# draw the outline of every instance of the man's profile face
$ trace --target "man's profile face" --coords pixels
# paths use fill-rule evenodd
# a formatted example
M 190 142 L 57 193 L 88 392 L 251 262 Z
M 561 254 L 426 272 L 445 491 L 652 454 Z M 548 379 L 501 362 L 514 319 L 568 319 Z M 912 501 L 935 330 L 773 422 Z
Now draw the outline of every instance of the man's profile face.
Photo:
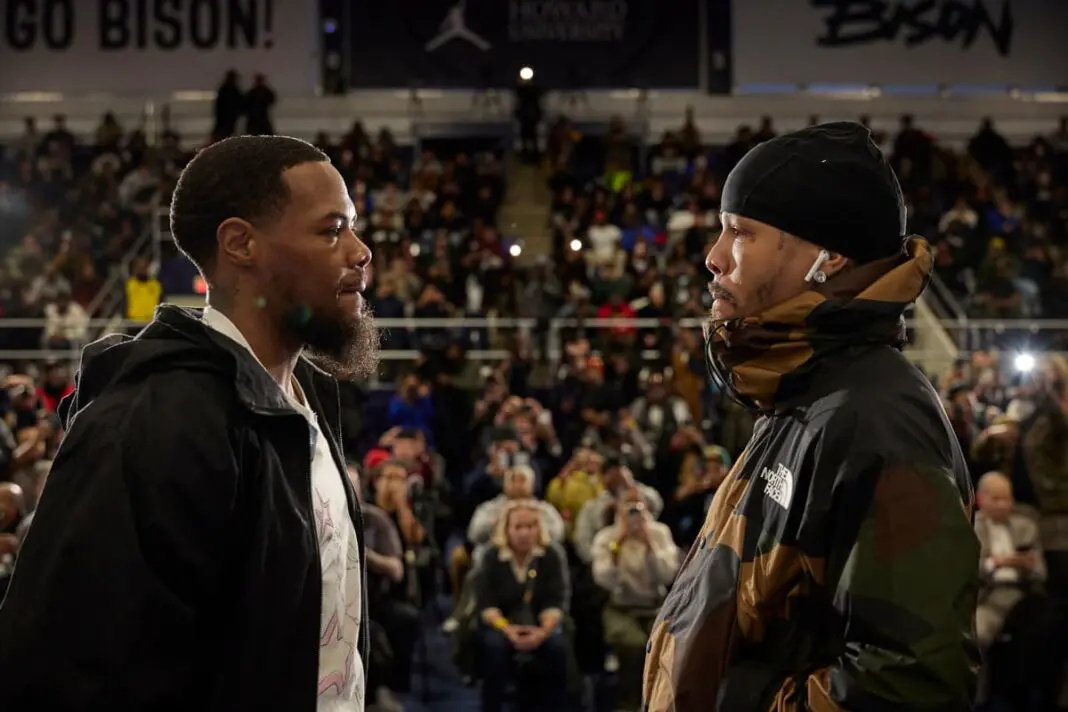
M 819 247 L 793 237 L 770 225 L 728 213 L 722 213 L 723 230 L 706 257 L 706 267 L 715 276 L 715 283 L 708 287 L 714 299 L 710 314 L 714 321 L 752 316 L 760 313 L 799 294 L 809 288 L 804 278 L 818 255 Z
M 256 237 L 261 243 L 258 253 L 257 277 L 265 292 L 264 303 L 295 342 L 304 346 L 312 359 L 334 377 L 345 380 L 370 377 L 377 367 L 379 337 L 363 293 L 366 289 L 371 252 L 353 231 L 356 215 L 342 178 L 335 168 L 326 162 L 309 162 L 292 167 L 282 174 L 289 191 L 289 200 L 281 215 L 258 228 Z

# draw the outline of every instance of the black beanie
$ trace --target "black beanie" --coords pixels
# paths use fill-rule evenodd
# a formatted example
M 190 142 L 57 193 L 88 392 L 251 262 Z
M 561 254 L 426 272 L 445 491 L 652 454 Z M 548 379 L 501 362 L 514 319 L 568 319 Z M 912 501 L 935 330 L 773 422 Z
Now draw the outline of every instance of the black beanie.
M 892 169 L 864 126 L 852 121 L 821 124 L 783 135 L 760 144 L 747 153 L 729 175 L 722 190 L 721 210 L 768 224 L 795 236 L 861 263 L 894 256 L 902 251 L 906 225 L 906 212 L 900 186 Z

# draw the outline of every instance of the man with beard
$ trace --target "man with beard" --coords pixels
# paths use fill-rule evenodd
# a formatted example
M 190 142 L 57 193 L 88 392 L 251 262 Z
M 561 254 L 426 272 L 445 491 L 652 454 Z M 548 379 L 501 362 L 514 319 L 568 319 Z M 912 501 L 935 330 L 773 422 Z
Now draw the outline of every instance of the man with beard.
M 183 171 L 172 198 L 171 221 L 175 243 L 197 265 L 209 287 L 208 305 L 202 312 L 163 305 L 137 338 L 110 337 L 85 349 L 75 392 L 60 409 L 69 426 L 0 613 L 0 687 L 9 708 L 160 710 L 199 709 L 362 710 L 368 641 L 362 520 L 339 444 L 337 381 L 370 375 L 376 362 L 377 335 L 363 299 L 371 253 L 353 231 L 356 215 L 342 178 L 319 149 L 287 137 L 237 137 L 202 150 Z
M 974 637 L 979 551 L 971 523 L 973 497 L 966 464 L 935 389 L 899 351 L 904 341 L 903 311 L 925 288 L 932 266 L 931 250 L 920 237 L 905 238 L 905 210 L 897 179 L 864 127 L 846 122 L 819 125 L 770 140 L 751 150 L 730 173 L 721 195 L 723 231 L 705 259 L 714 279 L 706 355 L 711 371 L 729 393 L 760 414 L 751 440 L 715 494 L 703 526 L 661 610 L 651 636 L 644 680 L 644 707 L 651 712 L 854 711 L 972 709 L 978 660 Z

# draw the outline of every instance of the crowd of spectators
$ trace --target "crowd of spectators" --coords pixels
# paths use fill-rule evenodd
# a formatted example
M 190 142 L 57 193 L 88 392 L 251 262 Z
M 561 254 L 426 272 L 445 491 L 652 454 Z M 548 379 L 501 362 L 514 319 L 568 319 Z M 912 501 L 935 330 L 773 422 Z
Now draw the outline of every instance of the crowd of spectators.
M 373 304 L 378 317 L 529 316 L 539 325 L 508 343 L 509 358 L 481 370 L 475 391 L 462 379 L 466 350 L 489 344 L 486 329 L 389 330 L 384 347 L 421 352 L 413 368 L 385 364 L 397 387 L 387 403 L 366 402 L 361 436 L 349 438 L 352 474 L 367 511 L 373 649 L 369 699 L 388 712 L 421 673 L 412 667 L 430 609 L 455 642 L 456 663 L 465 677 L 481 681 L 483 709 L 499 710 L 511 692 L 549 707 L 588 694 L 592 679 L 599 704 L 635 710 L 644 646 L 655 611 L 685 552 L 703 524 L 708 503 L 750 434 L 753 417 L 707 383 L 698 325 L 708 308 L 704 254 L 718 232 L 718 191 L 727 172 L 752 144 L 775 134 L 770 119 L 719 150 L 704 146 L 691 117 L 647 154 L 619 120 L 601 137 L 584 136 L 564 118 L 551 128 L 546 154 L 551 171 L 553 255 L 522 269 L 496 223 L 505 185 L 500 154 L 486 147 L 428 141 L 413 155 L 384 130 L 371 137 L 358 121 L 341 139 L 316 138 L 349 183 L 375 267 Z M 106 116 L 93 142 L 80 143 L 58 122 L 41 138 L 28 121 L 26 138 L 4 154 L 1 184 L 4 316 L 47 315 L 57 328 L 14 337 L 33 345 L 72 346 L 90 335 L 84 325 L 97 286 L 169 193 L 176 172 L 189 156 L 171 131 L 155 147 Z M 1066 127 L 1021 149 L 1002 148 L 992 126 L 982 129 L 965 154 L 956 155 L 903 119 L 902 132 L 887 144 L 909 200 L 912 228 L 935 243 L 940 271 L 970 314 L 1058 316 L 1068 204 L 1065 191 Z M 1029 374 L 1016 373 L 1007 353 L 984 349 L 963 361 L 939 385 L 980 489 L 980 528 L 1005 523 L 1014 498 L 1029 506 L 1038 533 L 1026 551 L 1007 552 L 995 535 L 984 546 L 984 590 L 1018 583 L 1021 597 L 985 597 L 986 646 L 1002 649 L 1001 630 L 1033 631 L 1052 608 L 1040 603 L 1026 608 L 1042 614 L 1016 621 L 1019 601 L 1050 602 L 1068 596 L 1068 489 L 1063 435 L 1068 432 L 1068 364 L 1049 355 Z M 7 375 L 0 408 L 0 581 L 9 568 L 62 432 L 57 403 L 73 386 L 67 366 L 55 362 L 38 373 Z M 553 317 L 575 318 L 578 325 L 563 331 L 559 358 L 546 363 L 545 323 Z M 637 316 L 653 325 L 589 328 L 584 319 Z M 137 263 L 130 277 L 151 279 L 147 264 Z M 444 593 L 452 594 L 451 610 L 438 610 Z
M 45 328 L 7 328 L 0 330 L 0 350 L 26 350 L 38 348 L 67 349 L 80 345 L 89 336 L 88 321 L 97 315 L 98 293 L 156 212 L 159 195 L 167 194 L 186 158 L 173 132 L 164 132 L 157 146 L 149 147 L 143 130 L 126 131 L 111 114 L 106 114 L 89 142 L 69 132 L 64 115 L 54 116 L 51 129 L 41 133 L 33 116 L 26 118 L 23 135 L 11 145 L 0 148 L 0 315 L 8 319 L 44 319 Z

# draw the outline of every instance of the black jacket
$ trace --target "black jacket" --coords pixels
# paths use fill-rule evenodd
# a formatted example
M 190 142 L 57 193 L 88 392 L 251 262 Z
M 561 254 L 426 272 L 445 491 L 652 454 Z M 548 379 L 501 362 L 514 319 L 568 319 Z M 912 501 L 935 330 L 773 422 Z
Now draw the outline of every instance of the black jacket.
M 777 410 L 758 419 L 752 439 L 716 492 L 705 522 L 664 603 L 651 635 L 645 675 L 645 708 L 650 712 L 722 712 L 836 710 L 863 712 L 898 710 L 949 712 L 971 710 L 978 657 L 973 638 L 980 552 L 970 517 L 973 497 L 968 471 L 939 397 L 929 381 L 897 350 L 882 346 L 855 345 L 824 356 L 792 397 L 776 402 Z
M 4 710 L 278 710 L 311 712 L 316 709 L 321 601 L 320 558 L 311 503 L 310 438 L 306 420 L 287 405 L 279 388 L 242 347 L 200 323 L 198 313 L 166 305 L 134 340 L 112 336 L 85 349 L 76 392 L 64 406 L 70 429 L 57 457 L 0 613 L 0 684 Z M 338 430 L 337 383 L 302 359 L 296 374 L 344 473 Z M 363 525 L 352 486 L 344 480 L 363 562 Z M 365 596 L 358 643 L 365 667 L 368 659 L 368 617 Z
M 490 608 L 497 608 L 503 615 L 514 623 L 523 624 L 536 624 L 541 613 L 550 609 L 566 610 L 569 587 L 568 573 L 560 552 L 550 546 L 534 557 L 528 570 L 528 579 L 521 583 L 516 579 L 510 558 L 502 559 L 500 549 L 494 545 L 485 551 L 476 582 L 477 605 L 480 611 Z M 529 605 L 523 600 L 529 586 L 530 590 Z M 525 620 L 528 615 L 532 620 Z

